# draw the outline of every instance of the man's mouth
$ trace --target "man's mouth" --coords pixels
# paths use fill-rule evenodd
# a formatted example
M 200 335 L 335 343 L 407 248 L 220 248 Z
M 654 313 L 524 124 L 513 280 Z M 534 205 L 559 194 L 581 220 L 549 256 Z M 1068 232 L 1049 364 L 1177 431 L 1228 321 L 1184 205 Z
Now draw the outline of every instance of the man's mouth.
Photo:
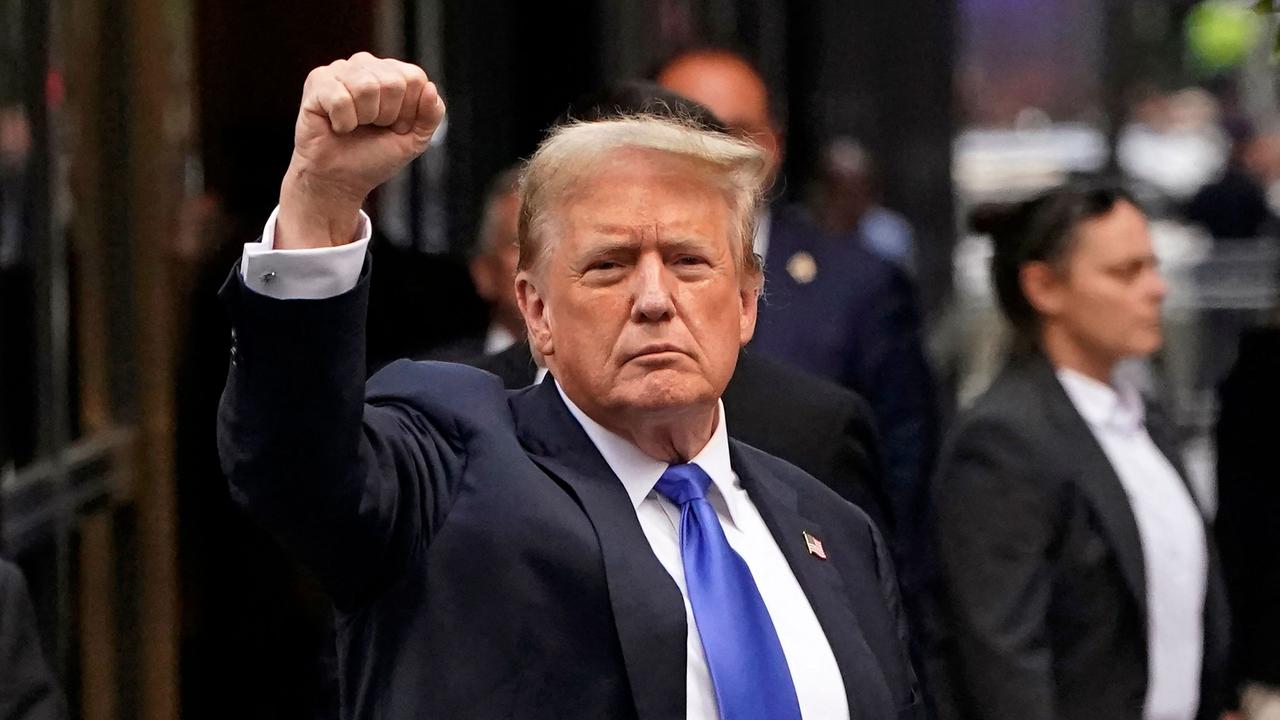
M 628 355 L 627 362 L 636 360 L 657 362 L 668 361 L 677 355 L 689 355 L 684 350 L 674 344 L 666 343 L 657 343 L 646 345 Z

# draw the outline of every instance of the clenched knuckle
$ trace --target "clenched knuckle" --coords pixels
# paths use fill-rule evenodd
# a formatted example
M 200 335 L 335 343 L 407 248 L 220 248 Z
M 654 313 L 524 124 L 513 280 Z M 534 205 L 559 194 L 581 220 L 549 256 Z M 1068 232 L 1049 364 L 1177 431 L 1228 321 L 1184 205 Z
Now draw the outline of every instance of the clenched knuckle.
M 379 92 L 380 87 L 378 81 L 374 78 L 359 78 L 348 82 L 348 88 L 352 96 L 360 100 L 370 100 L 376 98 Z
M 336 89 L 328 93 L 327 99 L 329 107 L 336 111 L 337 110 L 344 109 L 353 105 L 352 97 L 346 92 Z

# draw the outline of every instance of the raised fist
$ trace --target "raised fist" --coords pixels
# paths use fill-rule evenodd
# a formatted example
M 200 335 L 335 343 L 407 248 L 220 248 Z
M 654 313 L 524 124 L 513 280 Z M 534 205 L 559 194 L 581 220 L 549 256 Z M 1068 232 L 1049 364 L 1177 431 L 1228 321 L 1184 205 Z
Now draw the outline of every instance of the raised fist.
M 275 246 L 283 249 L 331 246 L 353 241 L 360 207 L 369 193 L 422 153 L 445 113 L 444 102 L 421 67 L 391 59 L 381 59 L 363 52 L 312 71 L 306 81 L 295 131 L 295 147 L 289 169 L 282 184 Z

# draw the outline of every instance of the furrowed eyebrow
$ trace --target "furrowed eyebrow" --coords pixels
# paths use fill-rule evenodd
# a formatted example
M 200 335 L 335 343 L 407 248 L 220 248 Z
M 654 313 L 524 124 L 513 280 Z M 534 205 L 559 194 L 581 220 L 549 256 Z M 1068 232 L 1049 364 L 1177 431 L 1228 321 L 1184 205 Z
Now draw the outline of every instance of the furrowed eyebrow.
M 659 244 L 664 251 L 685 252 L 696 252 L 700 254 L 705 254 L 708 250 L 706 243 L 694 238 L 674 238 L 665 240 L 659 242 Z
M 638 248 L 639 242 L 635 239 L 631 237 L 615 237 L 604 239 L 594 243 L 588 248 L 584 249 L 583 255 L 591 257 L 613 254 L 621 252 L 633 251 Z
M 633 253 L 640 247 L 640 242 L 631 237 L 605 236 L 592 243 L 590 247 L 584 247 L 578 256 L 582 261 Z

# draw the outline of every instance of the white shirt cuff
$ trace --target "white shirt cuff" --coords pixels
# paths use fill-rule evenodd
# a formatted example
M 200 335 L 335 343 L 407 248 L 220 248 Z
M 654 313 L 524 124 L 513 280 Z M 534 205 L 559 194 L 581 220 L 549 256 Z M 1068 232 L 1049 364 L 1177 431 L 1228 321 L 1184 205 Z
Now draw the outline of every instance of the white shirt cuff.
M 371 221 L 365 212 L 360 211 L 356 240 L 346 245 L 318 248 L 280 250 L 274 249 L 274 238 L 279 206 L 268 217 L 260 242 L 245 243 L 240 268 L 245 285 L 254 292 L 277 299 L 322 299 L 337 296 L 353 288 L 357 284 L 372 231 Z

